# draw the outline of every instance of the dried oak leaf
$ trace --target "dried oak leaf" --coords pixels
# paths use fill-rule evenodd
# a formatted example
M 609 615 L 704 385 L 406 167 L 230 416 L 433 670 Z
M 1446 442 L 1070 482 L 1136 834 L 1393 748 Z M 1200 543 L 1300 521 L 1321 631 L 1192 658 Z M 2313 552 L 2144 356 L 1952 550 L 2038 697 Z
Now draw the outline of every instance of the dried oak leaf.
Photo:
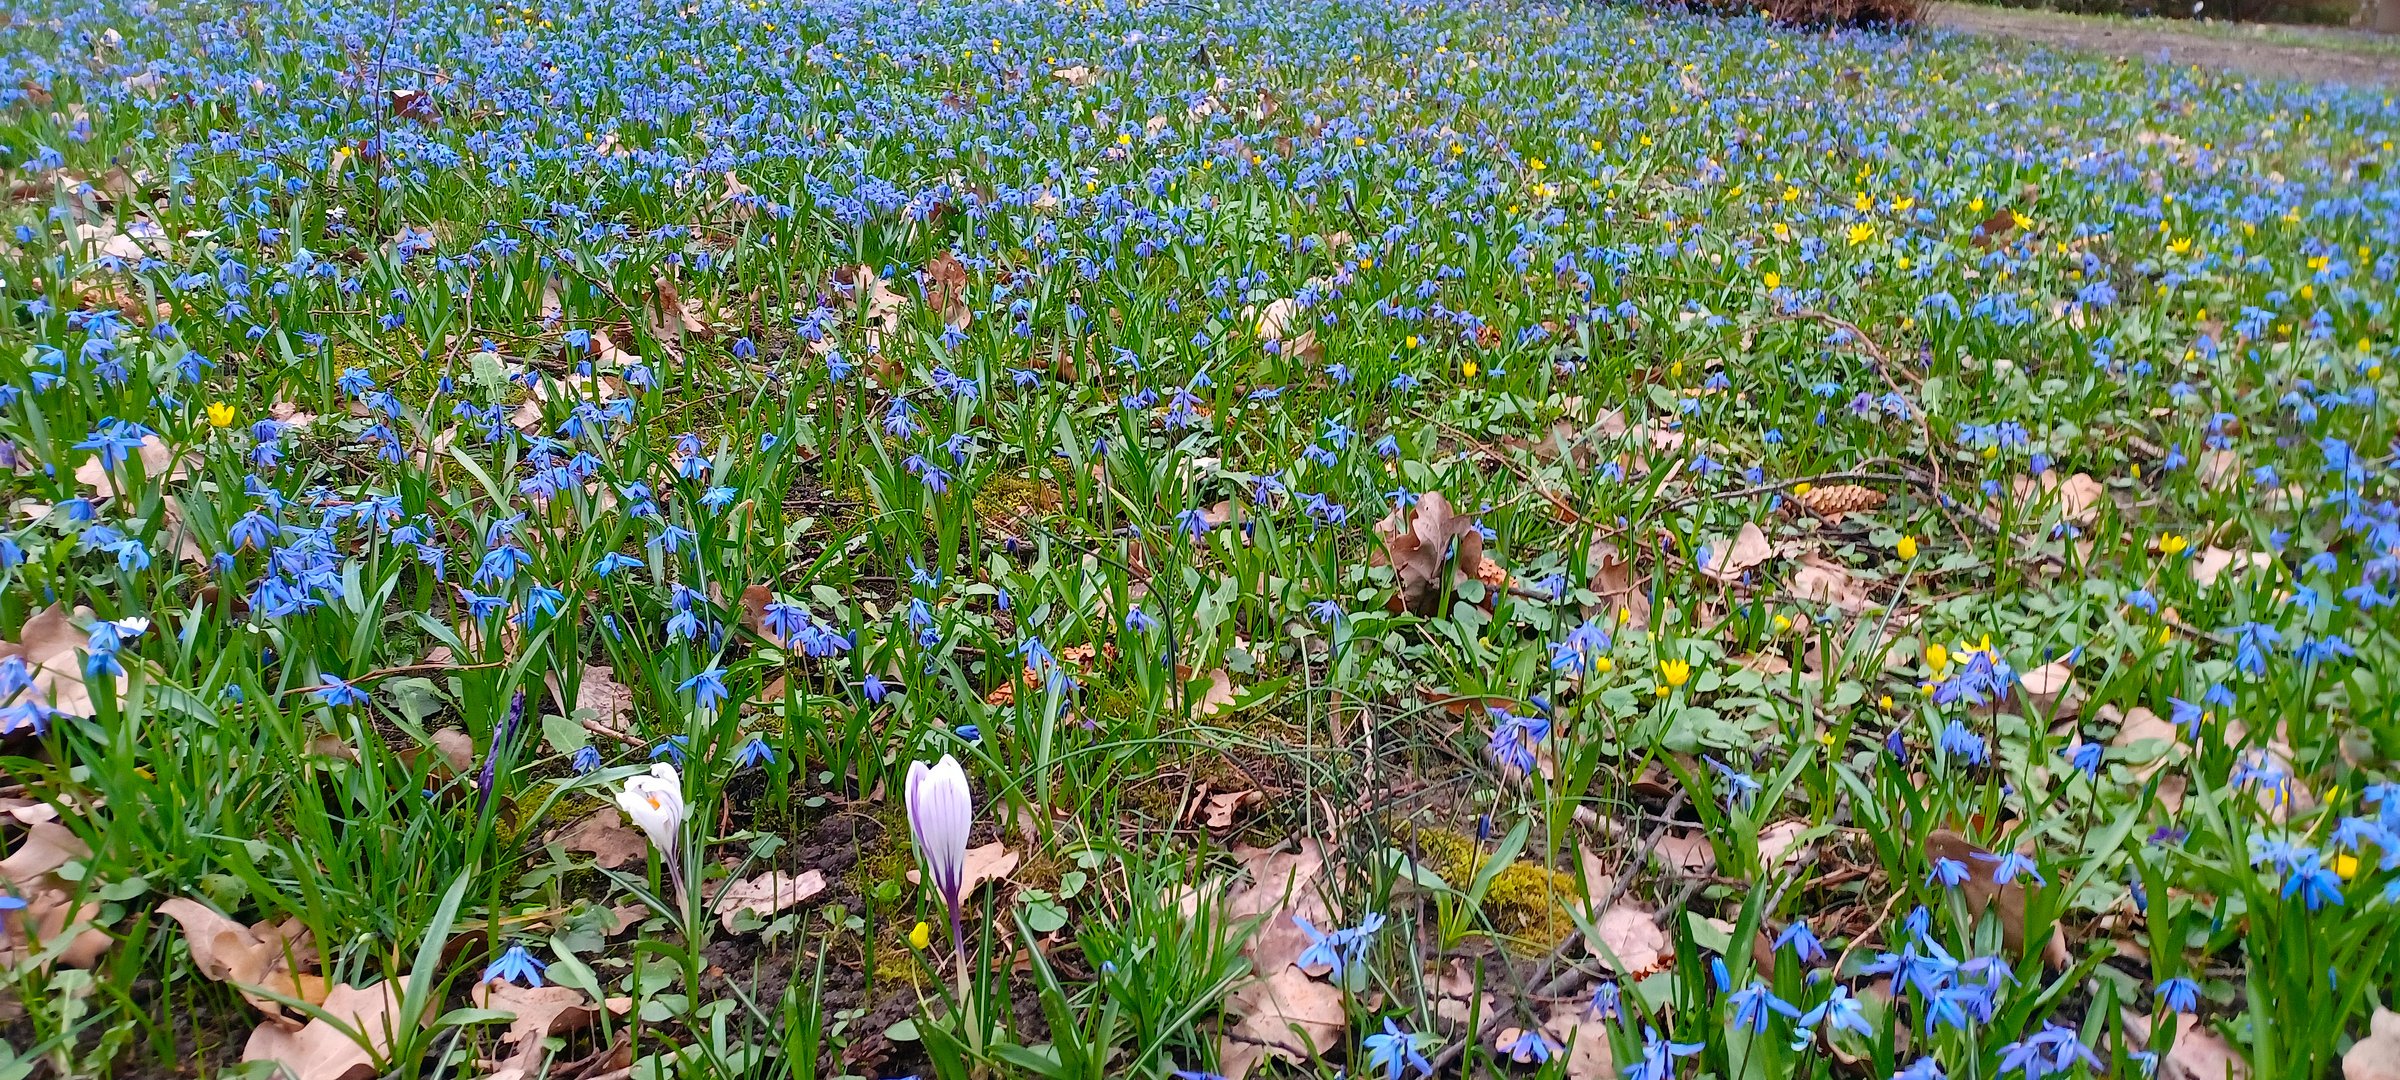
M 597 1017 L 599 1007 L 582 990 L 556 985 L 528 988 L 503 981 L 476 984 L 470 995 L 478 1007 L 512 1014 L 513 1018 L 501 1040 L 512 1052 L 493 1069 L 489 1080 L 527 1080 L 540 1074 L 545 1047 L 544 1040 L 553 1035 L 563 1035 L 585 1027 Z M 611 1011 L 622 1012 L 631 1005 L 629 999 L 611 999 Z
M 2359 1040 L 2342 1058 L 2344 1080 L 2400 1080 L 2400 1013 L 2379 1006 L 2371 1018 L 2368 1036 Z
M 2177 1014 L 2171 1046 L 2158 1063 L 2158 1080 L 2246 1080 L 2250 1072 L 2241 1054 L 2212 1028 L 2198 1024 L 2195 1017 Z M 2148 1046 L 2153 1033 L 2151 1017 L 2130 1009 L 2122 1009 L 2121 1018 L 2129 1040 Z M 2360 1080 L 2355 1075 L 2346 1080 Z
M 1673 944 L 1655 923 L 1652 913 L 1626 904 L 1620 904 L 1607 909 L 1593 925 L 1598 940 L 1586 941 L 1587 947 L 1607 967 L 1626 977 L 1638 979 L 1665 967 L 1673 956 Z
M 0 658 L 13 655 L 21 657 L 32 679 L 24 693 L 28 700 L 41 701 L 60 713 L 81 717 L 91 716 L 94 705 L 83 674 L 81 655 L 88 647 L 89 636 L 60 604 L 53 604 L 25 620 L 16 643 L 0 642 Z M 125 684 L 125 676 L 119 676 L 120 691 Z
M 650 847 L 646 836 L 625 826 L 621 813 L 615 806 L 602 806 L 557 836 L 557 841 L 568 851 L 584 852 L 594 855 L 594 865 L 604 869 L 613 869 L 643 858 Z
M 746 880 L 728 882 L 712 906 L 728 934 L 735 931 L 740 913 L 748 912 L 763 919 L 807 900 L 823 892 L 828 885 L 821 871 L 810 870 L 796 876 L 782 871 L 770 871 Z
M 193 900 L 177 896 L 158 905 L 158 913 L 173 919 L 182 927 L 195 967 L 208 979 L 230 983 L 271 1022 L 295 1031 L 303 1026 L 308 1016 L 257 990 L 268 991 L 278 996 L 321 1005 L 330 989 L 323 978 L 303 970 L 314 965 L 315 951 L 307 930 L 293 919 L 280 926 L 261 923 L 257 928 L 245 926 Z
M 1704 574 L 1721 582 L 1734 582 L 1751 569 L 1771 559 L 1775 553 L 1774 544 L 1755 522 L 1745 522 L 1730 542 L 1712 549 L 1709 560 L 1700 568 Z
M 1826 604 L 1854 614 L 1863 611 L 1875 605 L 1867 583 L 1845 567 L 1812 553 L 1800 557 L 1790 583 L 1791 591 L 1804 601 Z
M 2011 955 L 2023 956 L 2026 932 L 2026 897 L 2023 884 L 2013 881 L 2003 885 L 1992 880 L 1996 864 L 1993 853 L 1974 844 L 1950 829 L 1935 829 L 1928 836 L 1924 844 L 1928 859 L 1947 859 L 1966 867 L 1966 876 L 1960 886 L 1970 914 L 1979 917 L 1989 909 L 2000 924 L 2005 944 Z M 2044 946 L 2044 959 L 2054 967 L 2065 967 L 2069 960 L 2062 930 L 2054 926 L 2051 938 Z
M 964 329 L 972 323 L 973 311 L 967 299 L 970 271 L 954 254 L 944 251 L 927 262 L 924 272 L 924 282 L 927 304 L 942 315 L 944 323 L 954 328 Z
M 1596 610 L 1584 611 L 1585 618 L 1606 615 L 1617 625 L 1634 629 L 1647 628 L 1651 607 L 1650 598 L 1635 585 L 1632 563 L 1613 545 L 1595 541 L 1586 556 L 1586 573 L 1591 589 L 1601 598 Z
M 962 873 L 961 897 L 971 896 L 986 882 L 1006 879 L 1018 867 L 1022 856 L 1010 850 L 1002 842 L 995 842 L 968 849 Z M 912 885 L 920 881 L 920 871 L 911 869 L 906 876 Z
M 387 981 L 363 990 L 342 983 L 332 987 L 319 1008 L 357 1034 L 356 1038 L 320 1016 L 294 1032 L 272 1022 L 260 1024 L 249 1037 L 241 1057 L 244 1062 L 274 1061 L 295 1080 L 369 1080 L 382 1072 L 375 1063 L 390 1054 L 401 1026 L 413 1022 L 402 1014 L 400 997 L 393 982 Z M 425 1016 L 413 1021 L 421 1026 Z
M 1341 1042 L 1348 1025 L 1341 988 L 1313 979 L 1297 968 L 1286 966 L 1271 974 L 1252 981 L 1230 994 L 1225 1009 L 1241 1019 L 1219 1038 L 1219 1067 L 1226 1080 L 1244 1080 L 1254 1067 L 1269 1056 L 1295 1064 Z
M 187 476 L 197 457 L 190 453 L 177 457 L 157 434 L 143 437 L 137 453 L 143 476 L 148 482 L 157 483 L 178 479 Z M 75 470 L 75 479 L 93 490 L 98 497 L 107 498 L 122 494 L 124 489 L 118 486 L 118 477 L 127 471 L 123 463 L 113 472 L 104 467 L 100 455 L 94 454 Z
M 1465 571 L 1481 566 L 1483 539 L 1473 517 L 1458 515 L 1445 497 L 1436 491 L 1421 495 L 1413 510 L 1401 507 L 1377 523 L 1375 531 L 1382 544 L 1371 556 L 1371 565 L 1388 565 L 1394 568 L 1399 587 L 1391 607 L 1420 615 L 1439 615 L 1442 595 L 1468 576 Z

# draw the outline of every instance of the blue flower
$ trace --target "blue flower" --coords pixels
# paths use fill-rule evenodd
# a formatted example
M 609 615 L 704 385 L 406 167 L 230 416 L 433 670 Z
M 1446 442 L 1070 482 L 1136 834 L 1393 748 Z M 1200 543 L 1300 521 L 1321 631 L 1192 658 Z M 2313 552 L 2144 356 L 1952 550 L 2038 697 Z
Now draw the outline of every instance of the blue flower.
M 1945 887 L 1954 888 L 1963 883 L 1969 876 L 1968 867 L 1963 863 L 1944 857 L 1936 857 L 1925 880 L 1928 885 L 1938 882 Z
M 2322 865 L 2316 853 L 2312 852 L 2293 869 L 2284 884 L 2281 895 L 2287 901 L 2297 894 L 2301 896 L 2307 910 L 2313 912 L 2329 902 L 2337 906 L 2344 904 L 2340 879 L 2332 870 Z
M 1655 1029 L 1645 1027 L 1644 1042 L 1640 1060 L 1622 1070 L 1622 1075 L 1628 1080 L 1669 1080 L 1675 1073 L 1674 1059 L 1698 1054 L 1703 1047 L 1703 1043 L 1680 1043 L 1661 1038 Z
M 972 744 L 980 742 L 982 738 L 978 725 L 972 724 L 959 724 L 951 729 L 953 734 L 962 741 Z
M 761 736 L 753 735 L 737 750 L 735 766 L 745 768 L 773 764 L 778 760 L 772 748 Z
M 352 705 L 366 705 L 370 699 L 366 693 L 337 676 L 326 674 L 321 676 L 322 684 L 311 693 L 320 702 L 331 706 Z
M 1587 1009 L 1593 1018 L 1603 1020 L 1620 1018 L 1622 1014 L 1620 988 L 1614 980 L 1604 980 L 1595 988 Z
M 2202 987 L 2189 977 L 2177 976 L 2161 981 L 2153 991 L 2160 1003 L 2173 1012 L 2190 1015 L 2195 1012 Z
M 1815 1030 L 1819 1024 L 1828 1024 L 1833 1030 L 1848 1031 L 1859 1036 L 1872 1037 L 1874 1032 L 1866 1018 L 1860 1001 L 1852 996 L 1847 986 L 1836 985 L 1829 998 L 1798 1017 L 1798 1026 L 1806 1030 Z
M 719 667 L 704 670 L 680 683 L 677 690 L 694 694 L 696 708 L 705 712 L 713 709 L 731 696 L 724 680 L 726 669 Z
M 603 764 L 602 756 L 595 746 L 588 744 L 577 749 L 571 758 L 571 766 L 578 774 L 587 774 L 601 768 Z
M 2041 875 L 2033 858 L 2014 851 L 1995 854 L 1975 853 L 1974 858 L 1995 864 L 1990 879 L 1996 884 L 2005 885 L 2011 883 L 2020 875 L 2030 877 L 2035 883 L 2046 885 L 2046 879 Z
M 663 757 L 680 766 L 685 762 L 688 750 L 688 736 L 679 734 L 666 737 L 653 744 L 649 756 L 654 761 Z
M 1825 958 L 1826 954 L 1819 939 L 1814 935 L 1805 920 L 1796 919 L 1778 935 L 1773 944 L 1777 950 L 1790 948 L 1797 959 L 1804 963 L 1815 963 Z
M 1384 1021 L 1384 1031 L 1367 1036 L 1361 1043 L 1367 1052 L 1369 1069 L 1382 1071 L 1388 1080 L 1398 1080 L 1408 1068 L 1415 1068 L 1420 1076 L 1431 1076 L 1432 1065 L 1416 1047 L 1416 1036 L 1401 1029 L 1388 1016 Z
M 1776 996 L 1764 982 L 1755 979 L 1747 986 L 1731 994 L 1728 999 L 1734 1010 L 1734 1023 L 1737 1028 L 1747 1028 L 1754 1033 L 1763 1033 L 1766 1029 L 1771 1015 L 1779 1014 L 1795 1020 L 1803 1015 L 1798 1008 Z
M 487 983 L 498 981 L 520 983 L 529 988 L 543 987 L 543 975 L 548 965 L 531 955 L 521 944 L 513 944 L 484 970 L 481 981 Z

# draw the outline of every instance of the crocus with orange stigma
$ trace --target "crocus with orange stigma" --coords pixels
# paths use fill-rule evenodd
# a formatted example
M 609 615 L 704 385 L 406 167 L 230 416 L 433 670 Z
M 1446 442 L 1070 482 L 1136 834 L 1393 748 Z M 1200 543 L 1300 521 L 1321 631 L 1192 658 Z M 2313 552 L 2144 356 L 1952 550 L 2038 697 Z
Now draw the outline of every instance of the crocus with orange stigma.
M 680 897 L 684 890 L 683 875 L 677 862 L 681 834 L 688 812 L 678 771 L 672 764 L 660 762 L 653 765 L 649 773 L 629 777 L 616 797 L 617 803 L 635 825 L 642 829 L 658 852 L 667 876 L 674 880 Z

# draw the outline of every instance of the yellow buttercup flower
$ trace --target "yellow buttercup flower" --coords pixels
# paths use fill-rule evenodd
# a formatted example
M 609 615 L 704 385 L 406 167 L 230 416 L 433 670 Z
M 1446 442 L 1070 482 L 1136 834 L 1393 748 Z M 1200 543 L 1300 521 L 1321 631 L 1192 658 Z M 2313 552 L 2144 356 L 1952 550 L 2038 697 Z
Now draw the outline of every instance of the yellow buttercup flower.
M 1912 536 L 1902 536 L 1896 544 L 1896 553 L 1903 559 L 1914 559 L 1918 553 L 1918 545 L 1916 539 Z
M 1931 643 L 1924 648 L 1924 658 L 1928 669 L 1938 676 L 1947 668 L 1950 658 L 1948 649 L 1940 643 Z
M 1680 687 L 1686 684 L 1691 676 L 1690 662 L 1678 659 L 1659 661 L 1659 673 L 1669 687 Z
M 2158 547 L 2162 554 L 2172 557 L 2179 554 L 2187 548 L 2189 543 L 2188 539 L 2182 535 L 2169 533 L 2161 535 L 2158 541 Z
M 913 948 L 920 950 L 928 948 L 931 940 L 931 928 L 928 922 L 918 921 L 908 935 L 908 941 Z
M 1765 273 L 1762 280 L 1766 288 L 1771 290 L 1779 287 L 1781 283 L 1781 279 L 1779 274 L 1771 271 Z
M 209 403 L 206 407 L 206 415 L 209 425 L 214 428 L 224 428 L 230 426 L 236 418 L 235 409 L 230 405 L 221 401 Z

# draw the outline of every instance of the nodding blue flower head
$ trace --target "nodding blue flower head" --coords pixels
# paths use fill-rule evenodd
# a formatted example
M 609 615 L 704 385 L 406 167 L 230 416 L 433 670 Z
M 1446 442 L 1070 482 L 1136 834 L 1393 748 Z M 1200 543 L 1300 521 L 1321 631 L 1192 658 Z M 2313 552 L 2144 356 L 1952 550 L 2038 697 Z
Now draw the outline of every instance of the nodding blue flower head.
M 500 957 L 487 966 L 481 978 L 482 982 L 502 981 L 521 984 L 529 988 L 542 987 L 547 964 L 531 955 L 522 944 L 512 944 Z
M 1804 920 L 1796 919 L 1781 932 L 1773 942 L 1773 947 L 1779 950 L 1789 948 L 1795 957 L 1804 963 L 1815 963 L 1824 959 L 1826 955 L 1821 943 Z
M 332 706 L 368 704 L 369 698 L 366 693 L 337 676 L 326 674 L 321 676 L 321 685 L 311 692 L 319 702 Z
M 970 743 L 979 743 L 982 738 L 978 725 L 973 724 L 959 724 L 951 729 L 954 735 L 962 741 Z
M 1944 857 L 1937 857 L 1933 862 L 1926 879 L 1928 885 L 1938 882 L 1945 887 L 1954 888 L 1966 881 L 1969 876 L 1969 869 L 1964 863 Z
M 1380 1072 L 1389 1080 L 1400 1080 L 1406 1070 L 1415 1069 L 1420 1077 L 1432 1075 L 1432 1065 L 1417 1048 L 1415 1035 L 1398 1027 L 1394 1021 L 1386 1017 L 1383 1032 L 1367 1036 L 1361 1043 L 1366 1051 L 1370 1070 Z
M 578 774 L 586 774 L 596 771 L 603 766 L 603 758 L 597 747 L 588 744 L 576 750 L 571 759 L 571 766 Z
M 879 704 L 883 702 L 890 691 L 886 685 L 877 675 L 870 673 L 863 678 L 861 688 L 864 696 L 870 704 Z
M 2160 981 L 2155 990 L 2156 999 L 2169 1010 L 2181 1014 L 2191 1014 L 2195 1012 L 2202 988 L 2192 979 L 2181 975 Z
M 772 748 L 761 736 L 753 735 L 738 750 L 736 756 L 736 767 L 748 768 L 773 764 L 778 760 Z
M 717 667 L 704 670 L 678 684 L 678 692 L 693 693 L 696 708 L 704 712 L 712 710 L 731 696 L 724 680 L 726 669 Z
M 688 750 L 688 736 L 680 734 L 666 736 L 652 746 L 649 756 L 653 761 L 663 757 L 679 766 L 684 763 Z
M 1595 988 L 1587 1008 L 1589 1015 L 1595 1019 L 1605 1020 L 1621 1018 L 1622 1013 L 1621 991 L 1615 980 L 1604 980 Z

